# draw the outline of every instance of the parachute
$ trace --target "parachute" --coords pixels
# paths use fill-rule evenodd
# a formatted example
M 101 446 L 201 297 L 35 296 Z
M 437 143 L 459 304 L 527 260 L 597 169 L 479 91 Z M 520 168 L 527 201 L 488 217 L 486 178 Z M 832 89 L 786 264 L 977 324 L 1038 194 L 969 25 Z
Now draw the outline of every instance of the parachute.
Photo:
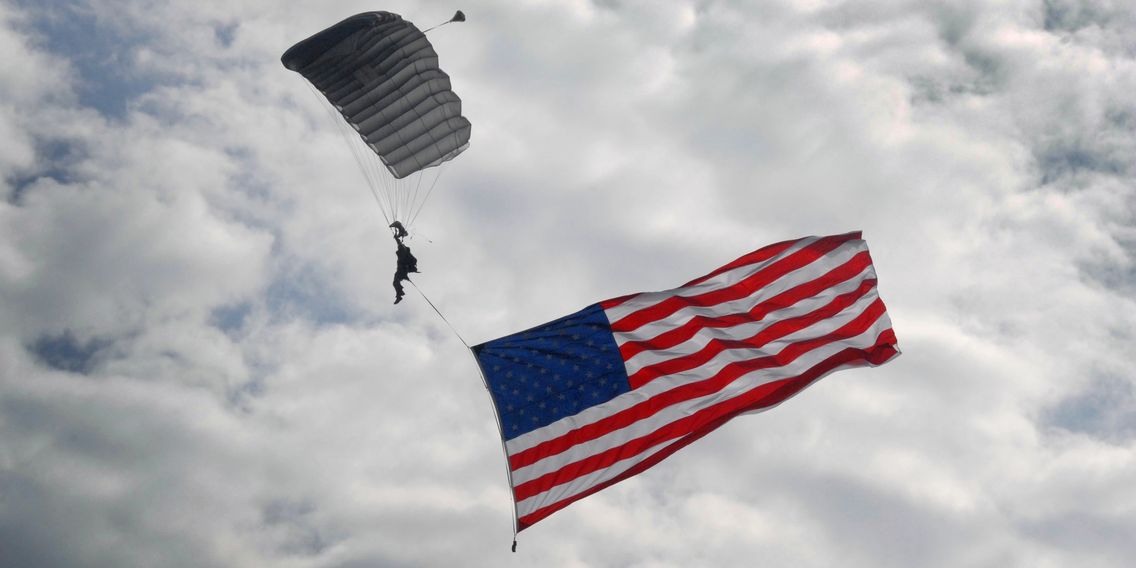
M 294 45 L 283 54 L 281 61 L 286 68 L 302 75 L 331 106 L 331 115 L 349 144 L 388 224 L 397 221 L 409 227 L 431 194 L 441 172 L 438 167 L 428 188 L 423 191 L 423 171 L 450 161 L 468 148 L 472 124 L 461 114 L 461 100 L 452 90 L 449 76 L 439 68 L 437 54 L 423 31 L 399 15 L 387 12 L 367 12 L 352 16 Z M 464 15 L 459 10 L 450 21 L 464 21 Z

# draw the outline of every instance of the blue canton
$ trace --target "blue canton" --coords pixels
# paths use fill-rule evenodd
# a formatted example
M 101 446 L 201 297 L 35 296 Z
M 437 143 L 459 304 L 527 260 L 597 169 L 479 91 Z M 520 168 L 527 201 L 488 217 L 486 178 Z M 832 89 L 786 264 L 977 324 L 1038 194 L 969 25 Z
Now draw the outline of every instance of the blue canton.
M 504 437 L 508 440 L 599 404 L 630 390 L 623 360 L 610 329 L 610 324 L 602 308 L 597 303 L 573 314 L 528 330 L 474 346 L 473 350 L 485 376 L 500 418 Z

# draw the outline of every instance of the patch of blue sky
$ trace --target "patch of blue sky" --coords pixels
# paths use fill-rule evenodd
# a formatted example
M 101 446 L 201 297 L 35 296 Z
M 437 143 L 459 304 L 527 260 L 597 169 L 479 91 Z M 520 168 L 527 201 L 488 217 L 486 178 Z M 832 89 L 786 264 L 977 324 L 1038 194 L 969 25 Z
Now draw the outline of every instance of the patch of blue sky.
M 252 305 L 248 301 L 234 304 L 222 306 L 211 311 L 210 318 L 210 323 L 227 334 L 232 335 L 239 333 L 244 326 L 248 317 L 252 310 Z
M 28 351 L 34 355 L 38 361 L 51 368 L 62 371 L 84 374 L 90 373 L 99 361 L 100 355 L 112 344 L 109 340 L 93 339 L 80 339 L 70 332 L 65 332 L 58 335 L 45 335 L 39 337 L 27 346 Z
M 1124 442 L 1136 437 L 1136 387 L 1129 379 L 1118 377 L 1100 376 L 1083 391 L 1062 401 L 1047 411 L 1043 417 L 1044 422 L 1067 431 L 1088 435 L 1108 442 Z
M 239 25 L 236 21 L 232 23 L 214 25 L 214 31 L 215 37 L 220 45 L 227 48 L 232 46 L 233 42 L 235 41 L 236 35 Z
M 70 142 L 62 140 L 50 140 L 38 144 L 36 150 L 37 159 L 35 167 L 32 171 L 15 172 L 6 178 L 11 187 L 6 199 L 10 203 L 19 205 L 23 196 L 33 184 L 45 178 L 51 179 L 60 184 L 68 184 L 78 181 L 71 172 L 70 165 L 82 156 L 82 150 L 76 145 Z
M 298 265 L 284 268 L 276 273 L 275 279 L 269 286 L 266 293 L 267 307 L 275 319 L 298 318 L 322 325 L 348 324 L 359 320 L 356 312 L 344 299 L 344 295 L 337 292 L 338 287 L 330 282 L 326 274 L 309 265 Z
M 267 527 L 272 527 L 283 537 L 277 544 L 279 553 L 288 556 L 315 556 L 321 554 L 333 543 L 315 523 L 317 517 L 315 508 L 311 503 L 286 499 L 278 499 L 270 502 L 262 508 L 262 523 Z
M 16 0 L 29 17 L 33 32 L 40 40 L 39 48 L 68 60 L 78 74 L 80 80 L 76 89 L 81 105 L 93 108 L 111 119 L 124 117 L 131 101 L 154 88 L 160 79 L 147 74 L 140 74 L 132 64 L 132 54 L 150 38 L 143 31 L 128 31 L 125 27 L 112 25 L 113 15 L 99 14 L 88 4 L 74 0 Z

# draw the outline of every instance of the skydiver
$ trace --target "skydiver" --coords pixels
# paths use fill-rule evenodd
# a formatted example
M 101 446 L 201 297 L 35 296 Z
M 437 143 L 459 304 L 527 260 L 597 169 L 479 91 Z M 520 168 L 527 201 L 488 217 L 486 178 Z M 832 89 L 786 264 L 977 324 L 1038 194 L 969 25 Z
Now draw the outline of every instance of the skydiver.
M 409 272 L 418 273 L 417 264 L 417 260 L 411 252 L 409 247 L 403 243 L 403 238 L 409 234 L 402 225 L 397 221 L 391 224 L 391 228 L 395 229 L 394 236 L 397 245 L 396 256 L 397 261 L 393 284 L 396 294 L 395 304 L 398 304 L 404 296 L 404 289 L 401 283 L 402 279 L 409 281 Z

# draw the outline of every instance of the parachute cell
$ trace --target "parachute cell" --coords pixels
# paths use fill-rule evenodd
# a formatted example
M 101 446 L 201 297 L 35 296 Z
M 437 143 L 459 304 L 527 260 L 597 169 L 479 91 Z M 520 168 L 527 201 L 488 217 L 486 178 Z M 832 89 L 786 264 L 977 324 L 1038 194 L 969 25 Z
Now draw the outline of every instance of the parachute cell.
M 350 17 L 291 47 L 282 57 L 283 66 L 299 73 L 320 91 L 380 159 L 393 177 L 400 179 L 452 159 L 468 147 L 472 125 L 461 113 L 461 99 L 452 91 L 449 76 L 438 67 L 438 55 L 422 31 L 396 14 L 385 12 L 369 12 Z

